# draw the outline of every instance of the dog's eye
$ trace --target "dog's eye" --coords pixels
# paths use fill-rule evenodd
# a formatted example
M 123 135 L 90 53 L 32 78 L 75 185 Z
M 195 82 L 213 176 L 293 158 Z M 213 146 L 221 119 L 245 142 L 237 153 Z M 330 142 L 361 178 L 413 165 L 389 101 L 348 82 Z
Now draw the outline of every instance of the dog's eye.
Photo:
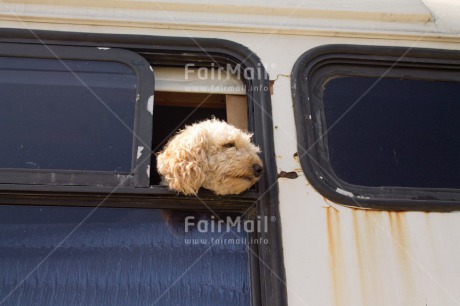
M 233 142 L 229 142 L 222 145 L 224 148 L 231 148 L 235 147 L 235 143 Z

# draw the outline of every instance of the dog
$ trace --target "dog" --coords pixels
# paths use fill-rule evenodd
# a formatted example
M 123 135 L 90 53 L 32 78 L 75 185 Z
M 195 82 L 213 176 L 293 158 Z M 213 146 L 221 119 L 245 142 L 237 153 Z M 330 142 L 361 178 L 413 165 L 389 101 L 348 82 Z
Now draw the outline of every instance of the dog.
M 169 140 L 161 152 L 157 153 L 157 170 L 171 190 L 177 191 L 186 195 L 196 195 L 201 187 L 212 191 L 218 195 L 238 194 L 248 189 L 258 181 L 263 172 L 263 164 L 259 156 L 260 149 L 250 141 L 251 135 L 223 121 L 216 119 L 209 119 L 186 127 Z

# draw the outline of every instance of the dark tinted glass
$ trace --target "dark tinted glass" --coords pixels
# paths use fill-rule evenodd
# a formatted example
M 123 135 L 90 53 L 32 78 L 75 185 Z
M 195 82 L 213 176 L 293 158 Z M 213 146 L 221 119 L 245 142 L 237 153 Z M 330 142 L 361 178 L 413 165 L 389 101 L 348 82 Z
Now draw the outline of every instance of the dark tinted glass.
M 201 232 L 213 217 L 204 214 L 142 209 L 121 209 L 99 208 L 81 225 L 82 220 L 92 212 L 93 208 L 60 207 L 0 206 L 0 304 L 5 305 L 194 305 L 250 305 L 250 293 L 248 253 L 245 243 L 236 243 L 236 239 L 244 239 L 248 234 L 233 227 L 231 232 Z M 203 221 L 202 225 L 188 227 L 191 231 L 185 232 L 184 219 L 190 215 L 194 224 Z M 232 243 L 224 239 L 234 239 Z
M 340 77 L 327 82 L 323 94 L 325 116 L 327 127 L 338 123 L 328 132 L 327 137 L 331 166 L 336 175 L 346 182 L 357 185 L 372 186 L 428 187 L 443 188 L 460 188 L 460 102 L 460 83 L 422 80 L 382 79 L 367 94 L 363 95 L 377 81 L 377 78 Z M 352 105 L 359 100 L 358 104 Z
M 18 58 L 2 57 L 0 61 L 0 148 L 0 168 L 55 169 L 84 170 L 127 172 L 131 171 L 133 137 L 132 130 L 134 126 L 137 75 L 130 67 L 122 63 L 97 61 Z

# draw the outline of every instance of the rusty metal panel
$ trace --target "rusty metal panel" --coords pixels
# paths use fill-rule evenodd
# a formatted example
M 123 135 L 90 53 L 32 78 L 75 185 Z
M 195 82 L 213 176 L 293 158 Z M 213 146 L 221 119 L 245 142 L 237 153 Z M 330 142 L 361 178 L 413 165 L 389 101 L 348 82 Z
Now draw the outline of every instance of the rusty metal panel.
M 458 246 L 460 235 L 450 232 L 450 223 L 456 218 L 456 214 L 412 212 L 383 212 L 352 209 L 334 206 L 330 206 L 327 210 L 326 215 L 330 272 L 333 305 L 458 305 L 459 300 L 458 283 L 460 268 L 456 260 L 460 254 Z

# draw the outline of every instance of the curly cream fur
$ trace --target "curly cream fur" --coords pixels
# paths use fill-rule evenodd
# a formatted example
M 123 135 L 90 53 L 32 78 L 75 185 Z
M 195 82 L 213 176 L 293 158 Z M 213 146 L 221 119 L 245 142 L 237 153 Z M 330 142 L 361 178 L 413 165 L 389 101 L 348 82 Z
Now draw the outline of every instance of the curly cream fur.
M 211 190 L 220 195 L 229 194 L 239 194 L 256 183 L 259 177 L 254 170 L 254 165 L 263 166 L 258 154 L 261 150 L 250 141 L 251 135 L 240 130 L 222 121 L 211 119 L 188 126 L 173 137 L 157 156 L 157 169 L 170 188 L 185 194 L 196 194 L 201 187 Z

